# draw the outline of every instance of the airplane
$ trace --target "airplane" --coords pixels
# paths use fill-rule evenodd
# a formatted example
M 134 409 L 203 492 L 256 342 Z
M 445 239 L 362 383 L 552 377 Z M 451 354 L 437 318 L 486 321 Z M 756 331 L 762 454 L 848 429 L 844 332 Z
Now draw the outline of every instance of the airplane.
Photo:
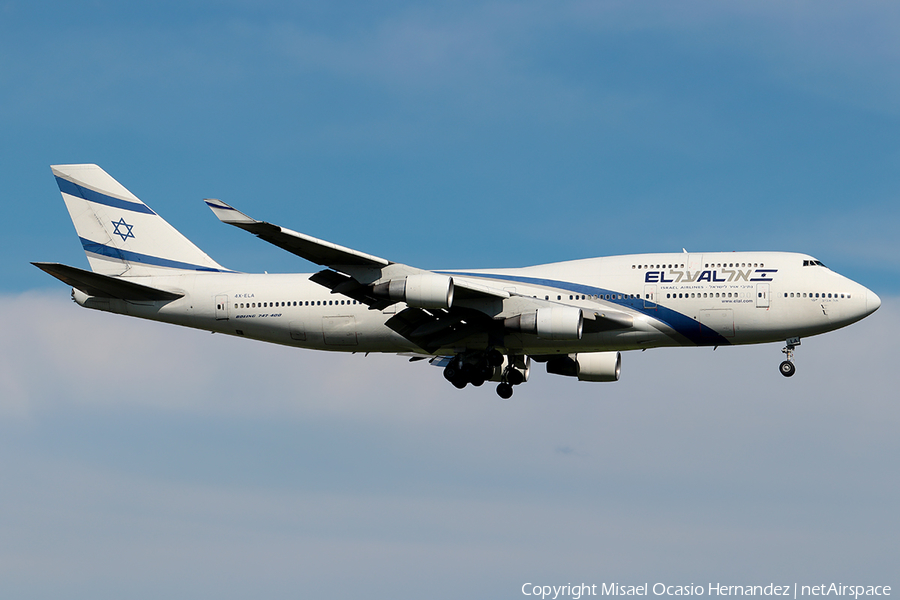
M 500 398 L 511 398 L 514 387 L 528 381 L 532 363 L 544 363 L 547 372 L 591 382 L 619 381 L 623 351 L 661 347 L 720 346 L 784 342 L 781 375 L 794 376 L 793 355 L 802 338 L 829 332 L 863 319 L 879 308 L 881 299 L 869 289 L 833 271 L 810 255 L 785 252 L 707 252 L 655 253 L 591 258 L 519 268 L 424 270 L 322 240 L 247 216 L 219 199 L 204 200 L 217 218 L 324 268 L 312 274 L 249 274 L 233 271 L 217 263 L 96 164 L 54 165 L 52 170 L 89 262 L 90 271 L 57 263 L 31 263 L 72 287 L 72 299 L 83 307 L 295 347 L 329 351 L 394 353 L 442 367 L 444 377 L 458 389 L 496 381 Z

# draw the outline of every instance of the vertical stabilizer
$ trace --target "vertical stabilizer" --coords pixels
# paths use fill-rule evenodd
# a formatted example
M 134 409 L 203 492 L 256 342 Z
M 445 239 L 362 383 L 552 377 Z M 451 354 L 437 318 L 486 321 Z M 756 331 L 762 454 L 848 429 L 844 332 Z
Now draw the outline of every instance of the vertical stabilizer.
M 191 242 L 96 164 L 58 165 L 51 167 L 59 188 L 93 271 L 100 274 L 120 276 L 144 276 L 170 273 L 174 270 L 189 271 L 227 271 Z

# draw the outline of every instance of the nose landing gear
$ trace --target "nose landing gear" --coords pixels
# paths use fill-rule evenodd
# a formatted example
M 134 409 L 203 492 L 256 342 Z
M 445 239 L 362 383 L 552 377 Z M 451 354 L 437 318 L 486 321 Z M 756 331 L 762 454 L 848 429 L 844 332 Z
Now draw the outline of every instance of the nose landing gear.
M 800 345 L 800 338 L 797 337 L 786 339 L 786 345 L 782 350 L 786 358 L 779 366 L 779 370 L 783 376 L 790 377 L 794 375 L 796 369 L 793 363 L 793 353 L 796 346 Z

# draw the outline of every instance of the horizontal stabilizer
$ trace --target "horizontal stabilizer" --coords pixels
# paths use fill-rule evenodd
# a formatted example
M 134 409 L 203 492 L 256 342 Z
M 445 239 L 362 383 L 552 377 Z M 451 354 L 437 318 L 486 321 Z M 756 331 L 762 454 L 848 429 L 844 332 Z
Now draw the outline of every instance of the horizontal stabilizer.
M 154 288 L 115 277 L 104 275 L 57 263 L 40 263 L 34 262 L 32 264 L 63 282 L 81 291 L 90 296 L 138 301 L 170 301 L 180 298 L 184 295 Z

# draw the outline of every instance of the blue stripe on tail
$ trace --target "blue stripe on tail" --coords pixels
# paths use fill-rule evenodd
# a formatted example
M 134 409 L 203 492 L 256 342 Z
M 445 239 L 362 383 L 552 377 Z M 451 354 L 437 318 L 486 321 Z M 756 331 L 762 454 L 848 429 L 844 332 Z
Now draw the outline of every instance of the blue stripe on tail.
M 143 203 L 138 203 L 113 197 L 90 189 L 57 176 L 56 180 L 61 192 L 92 202 L 126 210 L 136 212 L 154 215 L 157 214 Z
M 95 254 L 112 258 L 123 261 L 177 269 L 211 272 L 235 272 L 224 269 L 219 269 L 172 260 L 120 249 L 104 244 L 79 237 L 85 251 Z

